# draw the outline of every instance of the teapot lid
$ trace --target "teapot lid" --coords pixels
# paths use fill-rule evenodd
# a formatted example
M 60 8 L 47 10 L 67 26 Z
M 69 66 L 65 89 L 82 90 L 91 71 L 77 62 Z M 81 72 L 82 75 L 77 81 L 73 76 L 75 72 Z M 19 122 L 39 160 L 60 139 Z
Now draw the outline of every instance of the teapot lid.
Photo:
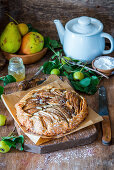
M 66 24 L 65 28 L 74 33 L 83 35 L 88 36 L 96 34 L 101 31 L 103 30 L 103 24 L 98 20 L 97 19 L 85 16 L 81 16 L 83 17 L 76 18 L 71 20 Z

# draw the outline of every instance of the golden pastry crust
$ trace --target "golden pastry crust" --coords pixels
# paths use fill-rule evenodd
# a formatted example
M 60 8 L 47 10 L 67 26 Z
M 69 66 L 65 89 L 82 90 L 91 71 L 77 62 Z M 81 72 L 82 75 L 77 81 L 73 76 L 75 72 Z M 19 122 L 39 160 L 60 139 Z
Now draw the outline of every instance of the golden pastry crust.
M 21 125 L 25 126 L 27 131 L 30 132 L 40 135 L 49 137 L 63 134 L 69 132 L 78 126 L 85 119 L 88 114 L 88 109 L 86 100 L 84 98 L 73 91 L 70 91 L 65 89 L 59 88 L 59 89 L 48 85 L 48 86 L 41 87 L 43 88 L 33 90 L 27 93 L 15 106 L 17 113 L 17 117 Z

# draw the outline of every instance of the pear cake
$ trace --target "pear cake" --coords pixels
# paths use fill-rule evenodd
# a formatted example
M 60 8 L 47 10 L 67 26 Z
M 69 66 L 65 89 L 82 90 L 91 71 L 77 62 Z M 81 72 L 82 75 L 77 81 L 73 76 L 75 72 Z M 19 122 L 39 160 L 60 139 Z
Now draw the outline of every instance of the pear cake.
M 62 135 L 73 130 L 73 129 L 77 128 L 80 123 L 84 121 L 84 120 L 88 114 L 88 110 L 87 103 L 84 97 L 81 96 L 75 92 L 70 90 L 68 90 L 61 88 L 55 88 L 51 86 L 48 85 L 41 88 L 40 89 L 38 88 L 27 93 L 15 106 L 17 113 L 17 118 L 21 125 L 25 127 L 28 132 L 31 132 L 35 134 L 47 137 L 57 136 L 58 135 Z

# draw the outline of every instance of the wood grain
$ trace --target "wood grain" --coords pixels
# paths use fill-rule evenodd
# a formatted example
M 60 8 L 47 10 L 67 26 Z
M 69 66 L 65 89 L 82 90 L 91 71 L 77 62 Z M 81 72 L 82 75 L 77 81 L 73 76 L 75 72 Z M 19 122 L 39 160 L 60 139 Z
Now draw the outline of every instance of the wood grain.
M 0 70 L 2 70 L 6 63 L 6 60 L 0 51 Z
M 111 144 L 111 128 L 109 116 L 103 116 L 102 127 L 102 131 L 103 135 L 102 138 L 102 142 L 104 145 L 108 145 Z
M 110 146 L 103 146 L 102 144 L 102 140 L 101 129 L 98 123 L 98 126 L 97 124 L 98 135 L 98 139 L 92 144 L 87 145 L 83 146 L 78 146 L 78 147 L 62 151 L 58 151 L 53 153 L 43 155 L 17 151 L 12 149 L 10 153 L 4 154 L 0 154 L 0 169 L 5 170 L 13 169 L 14 170 L 20 170 L 24 168 L 26 169 L 24 170 L 32 170 L 30 169 L 39 170 L 50 170 L 55 169 L 53 170 L 60 169 L 76 169 L 76 168 L 80 170 L 83 169 L 88 170 L 88 166 L 91 169 L 95 169 L 102 170 L 113 169 L 114 165 L 114 111 L 114 107 L 113 103 L 114 99 L 114 76 L 111 76 L 108 80 L 104 78 L 101 82 L 99 86 L 103 85 L 106 88 L 107 92 L 108 107 L 111 121 L 112 137 L 112 145 Z M 0 99 L 0 114 L 5 114 L 7 117 L 7 126 L 4 126 L 0 128 L 0 136 L 6 136 L 13 130 L 14 124 L 13 119 L 6 109 L 4 105 Z M 40 62 L 26 66 L 26 79 L 30 79 L 38 69 L 40 65 L 41 65 L 47 60 L 48 60 L 51 54 L 52 53 L 48 52 L 45 57 L 40 60 Z M 79 93 L 86 97 L 87 100 L 90 107 L 97 112 L 98 110 L 98 92 L 97 92 L 93 95 L 86 95 L 82 93 Z M 12 92 L 16 91 L 17 87 L 16 88 L 17 83 L 12 83 L 12 88 L 9 84 L 5 88 L 5 93 L 8 94 L 10 89 L 11 93 Z M 1 71 L 0 72 L 1 76 L 7 74 L 7 67 L 6 67 Z M 43 78 L 43 74 L 39 75 Z
M 9 12 L 9 9 L 8 0 L 0 0 L 0 34 L 4 28 L 9 21 L 9 18 L 4 14 L 7 13 Z
M 2 19 L 2 28 L 8 20 L 9 18 L 4 15 L 5 10 L 7 12 L 19 22 L 32 23 L 34 27 L 36 27 L 43 35 L 52 37 L 53 38 L 58 38 L 57 32 L 55 26 L 53 22 L 54 19 L 60 19 L 62 22 L 64 26 L 67 21 L 68 21 L 73 18 L 79 17 L 84 15 L 94 17 L 100 20 L 104 25 L 104 31 L 110 33 L 113 37 L 114 35 L 114 24 L 113 20 L 114 12 L 114 1 L 112 0 L 99 0 L 95 1 L 91 0 L 56 0 L 58 1 L 50 0 L 38 0 L 12 0 L 0 0 L 1 2 L 1 7 L 0 5 L 1 13 L 0 15 Z
M 54 19 L 59 19 L 62 21 L 63 25 L 72 18 L 77 17 L 84 15 L 94 17 L 102 21 L 104 25 L 104 31 L 111 34 L 114 38 L 114 0 L 95 0 L 97 1 L 89 0 L 29 0 L 0 0 L 0 32 L 2 31 L 7 22 L 9 22 L 9 18 L 4 15 L 5 11 L 9 13 L 13 17 L 20 22 L 32 23 L 42 34 L 54 38 L 58 39 L 57 31 L 53 22 Z M 22 169 L 29 170 L 33 169 L 36 170 L 56 170 L 60 169 L 65 170 L 69 169 L 73 170 L 76 169 L 80 170 L 84 169 L 85 170 L 92 169 L 103 170 L 114 169 L 114 102 L 114 76 L 111 76 L 109 80 L 103 79 L 100 84 L 106 87 L 110 118 L 111 122 L 112 136 L 112 146 L 103 146 L 101 140 L 102 140 L 101 133 L 101 129 L 99 125 L 97 125 L 98 133 L 98 138 L 93 144 L 82 146 L 75 148 L 43 155 L 17 151 L 12 149 L 10 153 L 4 154 L 0 154 L 0 169 L 5 170 L 24 170 Z M 12 118 L 6 109 L 1 100 L 0 101 L 0 114 L 5 114 L 7 117 L 7 126 L 0 127 L 0 136 L 7 136 L 9 132 L 13 130 L 14 123 Z M 29 79 L 38 70 L 39 66 L 49 59 L 52 53 L 47 53 L 47 55 L 38 62 L 33 65 L 26 66 L 26 78 Z M 84 95 L 87 99 L 90 106 L 97 112 L 98 110 L 98 93 L 92 95 Z M 1 76 L 7 74 L 7 66 L 0 72 Z M 11 92 L 15 91 L 15 87 L 16 83 L 13 83 L 12 85 Z M 5 93 L 8 93 L 9 86 L 5 86 Z M 114 56 L 113 52 L 110 56 Z
M 24 151 L 35 153 L 46 154 L 44 153 L 49 153 L 62 150 L 73 148 L 75 148 L 75 147 L 89 144 L 95 141 L 97 137 L 97 130 L 95 126 L 93 125 L 92 125 L 81 130 L 69 135 L 56 139 L 49 141 L 40 145 L 35 145 L 21 130 L 17 124 L 15 124 L 17 131 L 19 135 L 23 135 L 24 137 L 25 142 L 24 143 Z

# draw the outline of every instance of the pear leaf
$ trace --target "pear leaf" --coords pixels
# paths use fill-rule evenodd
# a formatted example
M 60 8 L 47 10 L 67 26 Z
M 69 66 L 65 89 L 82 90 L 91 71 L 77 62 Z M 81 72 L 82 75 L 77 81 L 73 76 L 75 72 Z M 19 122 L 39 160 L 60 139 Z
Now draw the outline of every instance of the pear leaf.
M 91 80 L 88 76 L 87 78 L 85 78 L 80 81 L 80 85 L 83 87 L 86 87 L 90 85 Z

